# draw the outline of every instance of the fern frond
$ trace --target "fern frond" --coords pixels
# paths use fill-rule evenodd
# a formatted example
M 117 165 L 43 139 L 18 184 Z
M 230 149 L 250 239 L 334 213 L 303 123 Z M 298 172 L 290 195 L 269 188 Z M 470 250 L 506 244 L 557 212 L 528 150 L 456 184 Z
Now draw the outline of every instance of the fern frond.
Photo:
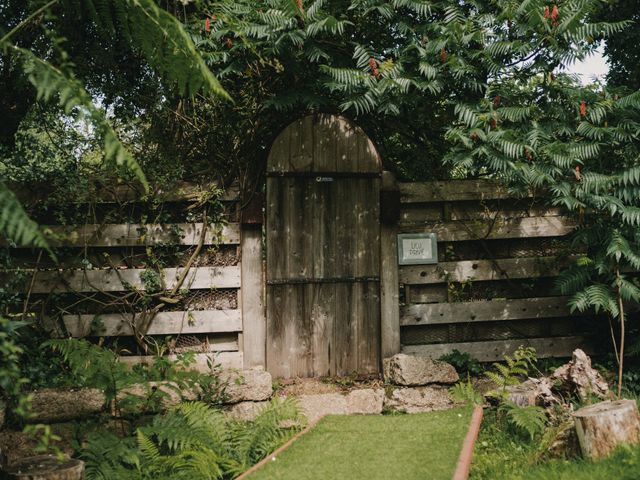
M 33 246 L 47 249 L 51 253 L 47 242 L 38 225 L 30 218 L 23 208 L 20 202 L 14 194 L 4 183 L 0 182 L 0 233 L 19 246 Z

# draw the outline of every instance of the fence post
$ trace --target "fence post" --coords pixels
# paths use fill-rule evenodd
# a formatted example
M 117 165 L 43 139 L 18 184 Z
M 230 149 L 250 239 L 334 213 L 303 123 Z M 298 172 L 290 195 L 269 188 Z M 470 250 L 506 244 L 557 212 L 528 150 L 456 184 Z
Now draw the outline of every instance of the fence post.
M 397 257 L 397 228 L 400 212 L 400 197 L 398 185 L 392 172 L 384 171 L 382 175 L 381 198 L 381 239 L 380 243 L 381 253 L 381 269 L 380 273 L 381 291 L 381 359 L 392 356 L 400 352 L 399 289 L 398 264 Z
M 249 368 L 261 366 L 266 368 L 266 320 L 264 306 L 262 220 L 262 208 L 265 198 L 259 193 L 254 193 L 253 197 L 242 213 L 242 222 L 240 246 L 241 250 L 241 304 L 243 324 L 243 358 L 244 368 Z

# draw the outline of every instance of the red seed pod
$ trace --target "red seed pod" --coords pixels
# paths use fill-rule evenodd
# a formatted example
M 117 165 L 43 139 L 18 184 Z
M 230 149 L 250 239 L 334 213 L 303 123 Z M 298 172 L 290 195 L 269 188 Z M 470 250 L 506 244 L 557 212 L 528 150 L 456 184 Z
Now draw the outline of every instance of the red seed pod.
M 544 18 L 547 19 L 549 18 L 550 14 L 549 6 L 545 6 L 544 11 Z
M 447 53 L 444 47 L 440 51 L 440 59 L 443 64 L 446 61 L 447 57 Z
M 552 10 L 551 17 L 553 26 L 557 26 L 557 22 L 559 15 L 559 10 L 556 4 L 553 8 Z
M 476 141 L 478 140 L 478 136 L 477 133 L 473 132 L 474 133 L 471 133 L 470 137 L 472 141 Z
M 576 180 L 579 181 L 581 180 L 581 170 L 579 165 L 576 165 L 574 173 Z
M 496 107 L 500 104 L 501 100 L 501 96 L 500 95 L 496 95 L 493 100 L 493 104 L 495 108 Z
M 210 20 L 211 19 L 207 18 L 205 20 L 205 30 L 206 32 L 210 32 L 211 29 Z
M 533 158 L 533 156 L 531 152 L 527 149 L 525 149 L 524 154 L 525 152 L 525 156 L 529 162 L 532 162 Z
M 491 128 L 493 129 L 497 128 L 497 122 L 496 118 L 491 118 L 490 123 Z
M 231 49 L 233 45 L 233 41 L 229 36 L 226 40 L 226 46 L 230 49 Z
M 374 58 L 370 58 L 369 60 L 369 64 L 372 74 L 374 77 L 378 77 L 380 75 L 377 62 Z
M 299 10 L 303 15 L 304 13 L 304 11 L 303 0 L 297 0 L 297 6 Z
M 585 100 L 582 100 L 580 104 L 580 109 L 579 107 L 580 115 L 580 116 L 584 118 L 585 117 L 587 113 L 587 109 L 586 102 Z

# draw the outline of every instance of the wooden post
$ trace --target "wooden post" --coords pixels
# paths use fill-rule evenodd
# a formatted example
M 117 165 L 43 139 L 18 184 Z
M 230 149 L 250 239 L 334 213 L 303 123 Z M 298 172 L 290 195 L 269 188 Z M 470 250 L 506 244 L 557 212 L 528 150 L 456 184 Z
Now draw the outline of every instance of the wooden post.
M 620 443 L 638 443 L 640 439 L 640 416 L 635 400 L 620 400 L 615 402 L 607 401 L 579 409 L 573 414 L 578 438 L 582 452 L 585 457 L 594 459 L 606 456 L 614 450 Z
M 264 310 L 263 289 L 262 232 L 261 225 L 243 225 L 241 236 L 241 304 L 243 324 L 243 353 L 244 369 L 259 366 L 266 367 L 266 322 Z
M 399 218 L 399 194 L 397 182 L 391 172 L 384 171 L 382 175 L 381 210 L 381 239 L 380 243 L 381 253 L 380 285 L 381 293 L 381 359 L 390 357 L 400 352 L 399 286 L 397 250 L 397 222 Z M 398 215 L 393 215 L 396 210 Z

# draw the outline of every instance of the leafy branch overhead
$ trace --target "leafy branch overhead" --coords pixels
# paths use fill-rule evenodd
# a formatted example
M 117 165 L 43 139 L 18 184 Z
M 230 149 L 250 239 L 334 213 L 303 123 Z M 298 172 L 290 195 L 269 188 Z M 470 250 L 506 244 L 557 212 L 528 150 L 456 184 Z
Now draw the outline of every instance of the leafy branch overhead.
M 55 24 L 56 20 L 83 22 L 89 18 L 108 40 L 117 34 L 128 40 L 133 48 L 140 52 L 151 68 L 168 83 L 173 84 L 180 95 L 194 95 L 198 93 L 230 100 L 229 96 L 210 70 L 196 48 L 190 36 L 177 18 L 161 8 L 152 0 L 83 0 L 79 2 L 61 0 L 47 3 L 0 39 L 0 48 L 6 58 L 12 58 L 20 62 L 26 75 L 36 90 L 38 100 L 46 102 L 56 100 L 65 113 L 93 126 L 95 135 L 103 140 L 105 162 L 123 167 L 134 175 L 147 192 L 148 188 L 147 179 L 137 160 L 120 139 L 103 109 L 98 106 L 81 81 L 74 73 L 74 65 L 64 49 L 64 39 L 56 37 Z M 0 232 L 17 243 L 44 246 L 47 241 L 7 189 L 3 185 L 0 206 Z M 52 38 L 52 50 L 59 59 L 60 66 L 55 65 L 51 53 L 43 57 L 26 48 L 20 46 L 20 30 L 39 20 L 43 14 L 55 25 L 45 27 L 47 38 Z

